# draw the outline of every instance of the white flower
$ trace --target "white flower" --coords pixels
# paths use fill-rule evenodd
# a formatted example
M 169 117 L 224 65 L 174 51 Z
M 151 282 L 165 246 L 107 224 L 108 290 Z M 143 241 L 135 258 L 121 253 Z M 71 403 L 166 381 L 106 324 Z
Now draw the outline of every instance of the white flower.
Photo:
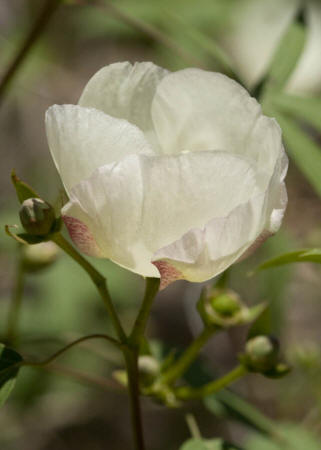
M 61 212 L 72 239 L 83 252 L 93 256 L 107 258 L 132 271 L 147 277 L 161 277 L 163 287 L 177 278 L 200 282 L 209 279 L 223 271 L 254 245 L 279 228 L 286 207 L 287 197 L 283 180 L 287 170 L 287 159 L 282 145 L 280 129 L 275 120 L 262 115 L 260 105 L 236 82 L 221 74 L 195 69 L 188 69 L 171 73 L 150 63 L 137 63 L 133 66 L 127 62 L 109 65 L 96 73 L 86 86 L 78 105 L 53 106 L 47 111 L 46 124 L 49 145 L 54 160 L 70 199 Z
M 224 29 L 217 38 L 230 57 L 238 74 L 247 87 L 251 88 L 261 81 L 265 75 L 281 39 L 303 6 L 308 28 L 305 45 L 302 53 L 286 87 L 286 91 L 294 94 L 305 95 L 312 95 L 321 91 L 321 0 L 239 0 L 233 9 L 229 26 Z

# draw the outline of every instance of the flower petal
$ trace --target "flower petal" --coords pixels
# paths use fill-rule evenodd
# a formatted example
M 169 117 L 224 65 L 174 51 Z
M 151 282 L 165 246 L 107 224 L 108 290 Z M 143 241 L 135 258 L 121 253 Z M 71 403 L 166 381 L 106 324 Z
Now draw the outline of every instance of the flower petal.
M 195 282 L 205 281 L 221 273 L 234 262 L 254 243 L 256 239 L 263 231 L 264 210 L 266 206 L 266 195 L 260 194 L 235 208 L 227 216 L 213 219 L 208 222 L 204 228 L 197 228 L 189 230 L 182 238 L 159 250 L 153 256 L 153 262 L 156 266 L 165 265 L 168 271 L 180 274 L 180 278 Z M 166 273 L 167 279 L 162 284 L 162 288 L 173 281 Z
M 158 86 L 152 105 L 152 113 L 154 124 L 158 138 L 164 153 L 177 153 L 183 151 L 202 151 L 210 149 L 221 150 L 242 154 L 246 154 L 247 139 L 261 113 L 260 105 L 248 93 L 242 86 L 224 75 L 197 69 L 187 69 L 171 74 L 164 78 Z
M 103 68 L 92 77 L 86 86 L 79 101 L 79 105 L 96 108 L 114 117 L 126 119 L 131 123 L 136 125 L 148 135 L 153 134 L 153 125 L 150 111 L 152 100 L 154 96 L 156 88 L 160 81 L 169 73 L 167 70 L 157 66 L 150 62 L 135 63 L 133 66 L 128 62 L 122 62 L 109 65 Z
M 301 57 L 298 62 L 297 66 L 291 76 L 286 89 L 289 92 L 294 94 L 309 95 L 317 94 L 321 92 L 321 20 L 321 4 L 319 0 L 311 0 L 307 2 L 307 11 L 308 32 L 306 44 Z
M 221 45 L 230 56 L 237 72 L 246 86 L 251 88 L 259 82 L 265 74 L 269 66 L 271 60 L 280 40 L 294 17 L 299 6 L 299 0 L 239 0 L 232 10 L 231 23 L 222 32 L 218 39 Z
M 66 216 L 62 216 L 64 222 L 68 230 L 70 236 L 72 240 L 79 249 L 84 253 L 89 256 L 96 257 L 103 257 L 102 253 L 95 240 L 92 234 L 86 224 L 80 220 L 73 217 L 68 216 L 64 215 Z M 79 212 L 81 216 L 82 215 L 80 210 Z
M 54 105 L 47 110 L 46 117 L 46 129 L 49 146 L 55 163 L 64 185 L 68 194 L 73 186 L 91 175 L 94 170 L 103 165 L 119 160 L 132 153 L 151 153 L 151 149 L 140 129 L 124 120 L 116 119 L 92 108 L 85 108 L 73 105 Z
M 203 228 L 206 223 L 214 217 L 218 218 L 227 216 L 237 205 L 245 203 L 262 190 L 258 187 L 258 180 L 261 176 L 249 163 L 246 159 L 223 152 L 192 152 L 171 156 L 132 155 L 119 162 L 101 167 L 88 179 L 80 183 L 72 189 L 70 201 L 63 209 L 63 214 L 83 220 L 89 228 L 104 256 L 129 269 L 145 276 L 159 276 L 159 272 L 151 262 L 152 256 L 157 250 L 166 246 L 179 239 L 192 228 Z M 80 206 L 82 217 L 78 216 Z
M 199 228 L 191 229 L 178 240 L 159 250 L 153 256 L 153 263 L 159 270 L 161 277 L 161 289 L 165 288 L 168 284 L 178 279 L 184 279 L 196 282 L 203 282 L 219 274 L 236 261 L 248 256 L 263 243 L 266 239 L 277 231 L 281 224 L 287 204 L 287 195 L 285 185 L 283 181 L 287 168 L 285 164 L 286 158 L 281 154 L 278 160 L 267 190 L 251 198 L 246 202 L 236 207 L 226 216 L 210 220 L 203 229 Z

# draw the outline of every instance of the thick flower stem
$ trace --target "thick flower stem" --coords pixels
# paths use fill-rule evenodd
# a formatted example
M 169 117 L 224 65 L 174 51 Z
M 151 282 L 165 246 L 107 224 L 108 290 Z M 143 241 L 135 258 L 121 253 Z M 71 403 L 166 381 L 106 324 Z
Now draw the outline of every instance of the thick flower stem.
M 199 388 L 184 387 L 178 388 L 175 392 L 177 398 L 184 400 L 196 398 L 200 398 L 208 396 L 218 391 L 242 377 L 247 373 L 247 369 L 243 365 L 239 365 L 231 371 L 224 376 Z
M 175 364 L 171 366 L 169 370 L 162 375 L 161 379 L 161 383 L 169 385 L 174 383 L 181 375 L 183 375 L 188 368 L 197 357 L 201 349 L 217 329 L 216 327 L 205 327 L 202 332 L 192 343 L 185 351 L 183 354 Z
M 129 348 L 124 351 L 124 356 L 125 360 L 128 379 L 128 386 L 130 401 L 131 418 L 133 438 L 134 438 L 134 446 L 135 450 L 145 450 L 145 445 L 144 441 L 142 419 L 140 402 L 139 385 L 138 358 L 138 349 L 133 348 Z
M 159 289 L 160 282 L 160 278 L 146 278 L 146 286 L 145 293 L 142 304 L 134 325 L 132 332 L 130 336 L 130 342 L 134 345 L 139 345 L 140 341 L 144 334 L 149 316 L 153 301 Z
M 0 83 L 0 104 L 8 87 L 13 78 L 33 46 L 41 35 L 46 26 L 51 18 L 53 14 L 61 2 L 61 0 L 47 0 L 42 10 L 22 45 L 13 61 L 5 73 Z
M 112 322 L 119 340 L 123 343 L 126 342 L 126 336 L 115 309 L 108 291 L 105 277 L 98 272 L 83 256 L 79 254 L 71 244 L 63 237 L 61 233 L 56 233 L 51 236 L 51 240 L 57 244 L 60 248 L 70 256 L 85 270 L 92 280 L 100 294 L 102 299 L 104 302 L 110 318 Z
M 23 293 L 24 287 L 25 274 L 22 262 L 21 255 L 21 248 L 18 249 L 19 254 L 17 263 L 15 281 L 12 293 L 12 296 L 9 308 L 7 327 L 6 337 L 6 341 L 11 344 L 15 341 L 17 333 L 18 322 L 20 313 Z

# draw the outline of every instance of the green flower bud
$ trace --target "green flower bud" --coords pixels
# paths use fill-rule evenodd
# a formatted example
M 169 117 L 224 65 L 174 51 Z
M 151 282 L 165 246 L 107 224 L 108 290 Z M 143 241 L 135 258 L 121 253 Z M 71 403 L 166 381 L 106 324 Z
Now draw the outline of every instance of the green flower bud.
M 235 293 L 231 291 L 226 291 L 221 294 L 214 296 L 210 299 L 210 303 L 215 312 L 220 315 L 226 317 L 232 317 L 241 310 L 241 305 L 239 297 Z
M 22 261 L 25 272 L 36 272 L 43 269 L 48 267 L 53 264 L 56 260 L 59 253 L 59 249 L 55 243 L 48 241 L 50 242 L 43 242 L 38 244 L 32 245 L 25 245 L 21 247 L 22 255 Z
M 273 371 L 278 364 L 279 350 L 279 345 L 277 340 L 269 336 L 257 336 L 247 341 L 245 349 L 245 354 L 241 356 L 241 362 L 246 366 L 249 371 L 258 372 L 265 374 Z
M 23 226 L 27 233 L 31 235 L 35 235 L 42 236 L 47 235 L 50 231 L 55 221 L 55 217 L 54 210 L 48 203 L 38 198 L 29 198 L 23 202 L 21 208 L 19 212 L 20 219 Z

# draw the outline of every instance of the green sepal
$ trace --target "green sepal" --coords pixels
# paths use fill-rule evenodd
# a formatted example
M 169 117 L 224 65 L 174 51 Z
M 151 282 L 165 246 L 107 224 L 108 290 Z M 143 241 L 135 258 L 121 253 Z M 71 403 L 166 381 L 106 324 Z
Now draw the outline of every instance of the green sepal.
M 280 360 L 279 348 L 279 344 L 278 340 L 271 336 L 267 335 L 259 335 L 250 338 L 247 342 L 244 353 L 239 355 L 239 362 L 250 372 L 254 372 L 259 373 L 269 378 L 281 378 L 290 372 L 290 368 L 287 364 Z
M 278 379 L 276 378 L 281 378 L 286 375 L 291 371 L 291 367 L 286 364 L 282 362 L 280 362 L 271 370 L 264 373 L 264 376 L 269 378 Z
M 21 364 L 23 359 L 20 354 L 4 345 L 5 344 L 0 343 L 0 407 L 5 403 L 15 385 L 17 375 Z
M 261 303 L 250 308 L 243 304 L 241 300 L 237 294 L 229 289 L 221 289 L 205 287 L 202 291 L 197 304 L 197 309 L 201 317 L 205 327 L 229 328 L 235 326 L 247 324 L 257 319 L 262 313 L 266 307 L 266 303 Z
M 12 170 L 11 175 L 11 179 L 16 191 L 17 196 L 20 203 L 22 203 L 26 200 L 30 198 L 41 198 L 33 188 L 26 183 L 21 180 L 16 174 L 14 170 Z
M 30 235 L 26 233 L 20 233 L 16 234 L 11 232 L 10 230 L 10 226 L 9 225 L 5 225 L 5 231 L 7 235 L 15 240 L 19 243 L 25 245 L 31 245 L 40 243 L 45 241 L 49 239 L 43 236 L 38 236 Z M 11 226 L 14 227 L 16 226 Z

